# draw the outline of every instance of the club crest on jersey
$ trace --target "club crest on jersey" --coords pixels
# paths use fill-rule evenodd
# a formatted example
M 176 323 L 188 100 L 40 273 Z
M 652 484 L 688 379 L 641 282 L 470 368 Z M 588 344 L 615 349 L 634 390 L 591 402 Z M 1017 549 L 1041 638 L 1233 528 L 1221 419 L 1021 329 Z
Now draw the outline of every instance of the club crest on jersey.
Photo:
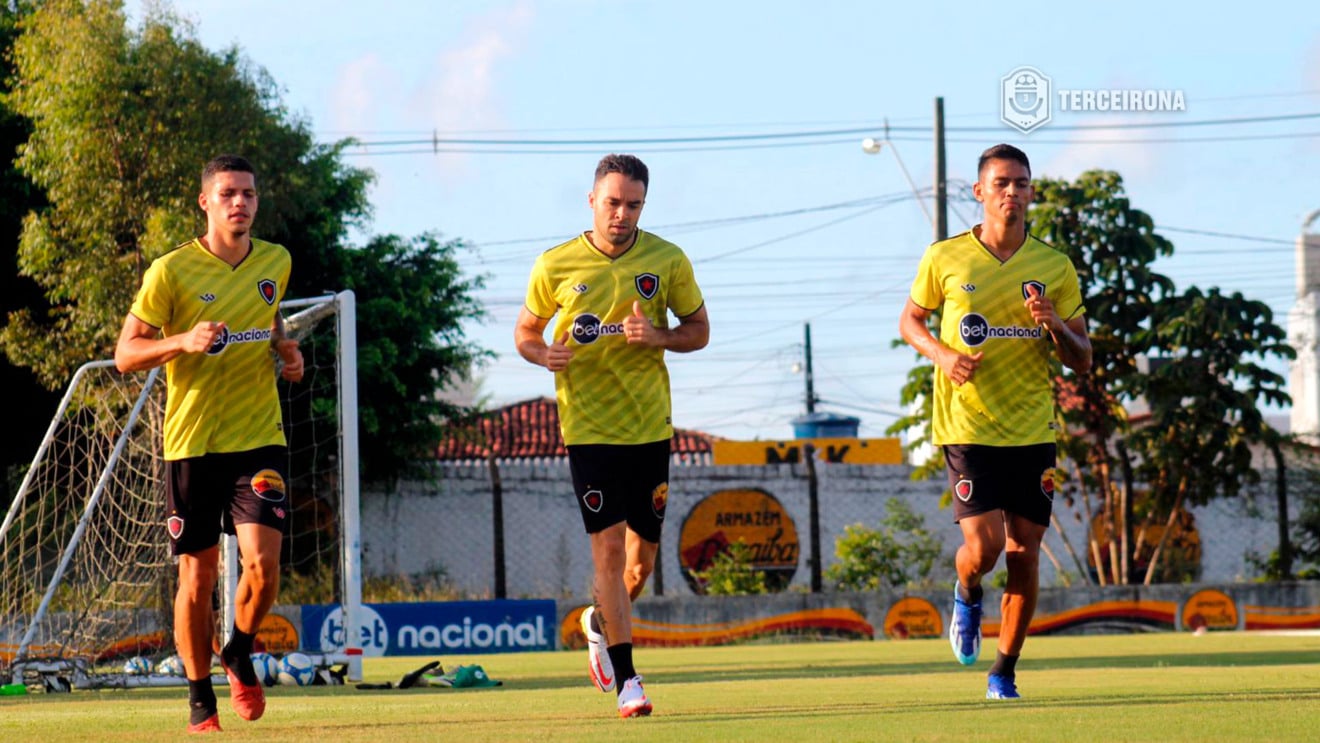
M 177 541 L 182 535 L 184 530 L 185 522 L 182 517 L 174 516 L 170 516 L 167 520 L 167 528 L 170 538 Z
M 1024 299 L 1030 299 L 1032 296 L 1030 289 L 1035 289 L 1036 296 L 1045 297 L 1046 285 L 1042 282 L 1034 280 L 1023 281 L 1021 287 L 1022 294 Z
M 667 481 L 656 486 L 651 495 L 651 500 L 654 514 L 659 518 L 663 518 L 667 504 L 669 489 Z
M 973 492 L 973 481 L 966 479 L 961 479 L 956 482 L 953 489 L 956 496 L 963 502 L 968 502 L 972 496 Z
M 643 273 L 635 276 L 635 285 L 639 294 L 645 299 L 649 300 L 655 296 L 660 284 L 660 279 L 656 274 L 650 273 Z
M 268 279 L 263 279 L 257 282 L 257 288 L 262 299 L 269 305 L 273 305 L 276 298 L 276 293 L 277 287 L 275 281 Z
M 281 474 L 274 469 L 264 469 L 259 471 L 252 476 L 250 486 L 253 493 L 263 500 L 271 502 L 282 502 L 285 498 L 285 483 Z
M 582 497 L 583 503 L 588 510 L 594 513 L 599 513 L 603 505 L 603 493 L 599 490 L 588 490 Z

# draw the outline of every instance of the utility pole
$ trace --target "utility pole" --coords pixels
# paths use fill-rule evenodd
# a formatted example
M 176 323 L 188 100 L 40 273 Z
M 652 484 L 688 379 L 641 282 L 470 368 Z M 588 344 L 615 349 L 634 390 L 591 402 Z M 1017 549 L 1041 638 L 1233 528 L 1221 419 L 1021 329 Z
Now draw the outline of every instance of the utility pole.
M 809 414 L 815 412 L 814 407 L 816 400 L 814 393 L 812 363 L 812 356 L 810 324 L 806 323 L 804 327 L 805 349 L 805 378 L 806 394 L 805 398 L 806 406 L 806 412 Z
M 943 97 L 936 97 L 934 108 L 934 132 L 935 154 L 934 195 L 935 201 L 934 236 L 935 241 L 940 241 L 948 238 L 947 213 L 947 195 Z

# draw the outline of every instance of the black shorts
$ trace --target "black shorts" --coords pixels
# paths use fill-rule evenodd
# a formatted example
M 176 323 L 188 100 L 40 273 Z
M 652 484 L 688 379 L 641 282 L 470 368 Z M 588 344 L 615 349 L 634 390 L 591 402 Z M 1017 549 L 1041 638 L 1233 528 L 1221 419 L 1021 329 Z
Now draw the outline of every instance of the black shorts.
M 221 531 L 234 535 L 236 523 L 256 523 L 286 532 L 289 515 L 289 500 L 286 492 L 287 448 L 282 446 L 270 446 L 242 452 L 206 454 L 202 456 L 166 462 L 167 527 L 173 555 L 197 553 L 218 544 Z
M 668 497 L 668 474 L 671 442 L 667 439 L 657 442 L 634 445 L 584 444 L 567 447 L 575 493 L 587 534 L 596 533 L 623 521 L 643 539 L 653 543 L 659 543 Z
M 1000 447 L 977 445 L 943 445 L 949 482 L 952 489 L 955 521 L 996 510 L 1003 510 L 1023 517 L 1039 525 L 1049 526 L 1055 487 L 1054 471 L 1057 453 L 1055 443 L 1013 447 Z

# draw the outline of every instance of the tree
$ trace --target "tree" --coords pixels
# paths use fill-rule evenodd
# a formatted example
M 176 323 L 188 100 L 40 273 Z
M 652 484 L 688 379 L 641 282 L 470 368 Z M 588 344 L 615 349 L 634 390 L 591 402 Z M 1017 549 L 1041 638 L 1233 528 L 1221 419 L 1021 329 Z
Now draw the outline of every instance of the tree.
M 192 29 L 161 6 L 151 6 L 137 30 L 129 30 L 118 0 L 45 0 L 24 22 L 14 47 L 15 86 L 5 101 L 32 124 L 31 136 L 21 150 L 20 170 L 48 195 L 49 205 L 25 217 L 17 265 L 39 285 L 49 306 L 27 306 L 11 312 L 0 342 L 11 362 L 31 369 L 47 387 L 62 387 L 75 367 L 92 358 L 109 357 L 120 326 L 149 261 L 205 228 L 197 197 L 201 165 L 223 151 L 245 154 L 257 169 L 261 204 L 252 232 L 287 247 L 294 258 L 289 298 L 357 288 L 363 323 L 373 332 L 359 334 L 362 358 L 386 360 L 373 368 L 372 384 L 383 383 L 378 395 L 361 397 L 365 418 L 377 426 L 363 469 L 379 477 L 391 477 L 403 453 L 417 453 L 417 438 L 453 409 L 424 403 L 483 358 L 464 340 L 460 320 L 480 313 L 470 293 L 481 284 L 460 279 L 453 253 L 459 245 L 435 246 L 432 237 L 413 244 L 383 238 L 356 252 L 346 244 L 350 227 L 366 225 L 369 172 L 344 165 L 341 154 L 347 143 L 316 144 L 305 121 L 288 113 L 277 87 L 266 73 L 245 60 L 236 47 L 213 54 L 198 42 Z M 365 324 L 392 320 L 379 306 L 410 310 L 381 330 Z
M 1057 378 L 1056 388 L 1066 399 L 1059 409 L 1065 423 L 1060 441 L 1061 453 L 1074 464 L 1074 480 L 1079 486 L 1088 522 L 1093 512 L 1090 495 L 1095 494 L 1106 534 L 1118 537 L 1100 545 L 1093 530 L 1088 545 L 1102 584 L 1112 575 L 1118 583 L 1128 583 L 1132 539 L 1131 464 L 1121 440 L 1129 428 L 1123 405 L 1141 397 L 1145 378 L 1138 369 L 1138 357 L 1150 352 L 1154 342 L 1151 320 L 1157 304 L 1174 292 L 1173 281 L 1151 269 L 1155 259 L 1172 254 L 1173 245 L 1155 232 L 1153 218 L 1132 206 L 1125 193 L 1121 176 L 1115 172 L 1094 170 L 1083 173 L 1075 182 L 1045 178 L 1036 182 L 1036 198 L 1030 213 L 1032 233 L 1070 255 L 1078 274 L 1094 353 L 1091 373 Z
M 0 326 L 9 312 L 25 307 L 43 305 L 42 292 L 32 280 L 19 275 L 17 268 L 17 253 L 23 218 L 31 210 L 39 208 L 44 204 L 42 193 L 13 165 L 18 149 L 30 137 L 30 122 L 13 112 L 5 101 L 13 71 L 10 52 L 19 32 L 19 23 L 33 11 L 31 3 L 11 1 L 0 3 Z M 48 419 L 55 407 L 58 397 L 40 385 L 30 370 L 16 366 L 0 358 L 0 386 L 9 396 L 5 409 L 12 421 L 31 421 Z M 45 431 L 40 426 L 6 426 L 5 443 L 0 458 L 0 473 L 8 473 L 11 482 L 6 488 L 2 504 L 17 490 L 17 478 L 21 478 L 20 466 L 29 463 Z
M 927 582 L 935 564 L 943 558 L 941 540 L 926 529 L 923 517 L 915 513 L 906 502 L 891 497 L 886 503 L 886 513 L 877 530 L 856 524 L 846 526 L 844 535 L 836 540 L 836 562 L 826 571 L 826 577 L 838 590 L 873 591 L 885 588 L 905 588 Z

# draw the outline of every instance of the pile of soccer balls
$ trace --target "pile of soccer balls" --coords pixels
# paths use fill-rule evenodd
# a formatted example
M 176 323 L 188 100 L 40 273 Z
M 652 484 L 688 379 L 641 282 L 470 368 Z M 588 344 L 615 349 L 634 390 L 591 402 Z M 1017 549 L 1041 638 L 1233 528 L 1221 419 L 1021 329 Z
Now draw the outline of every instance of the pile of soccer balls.
M 311 658 L 304 653 L 290 652 L 279 658 L 265 652 L 256 652 L 251 657 L 258 680 L 265 686 L 286 685 L 306 686 L 321 683 L 336 683 L 334 673 L 319 674 Z M 137 656 L 126 659 L 123 669 L 124 674 L 131 676 L 146 676 L 155 673 L 163 676 L 182 677 L 186 675 L 182 659 L 177 655 L 169 655 L 154 665 L 148 658 Z

